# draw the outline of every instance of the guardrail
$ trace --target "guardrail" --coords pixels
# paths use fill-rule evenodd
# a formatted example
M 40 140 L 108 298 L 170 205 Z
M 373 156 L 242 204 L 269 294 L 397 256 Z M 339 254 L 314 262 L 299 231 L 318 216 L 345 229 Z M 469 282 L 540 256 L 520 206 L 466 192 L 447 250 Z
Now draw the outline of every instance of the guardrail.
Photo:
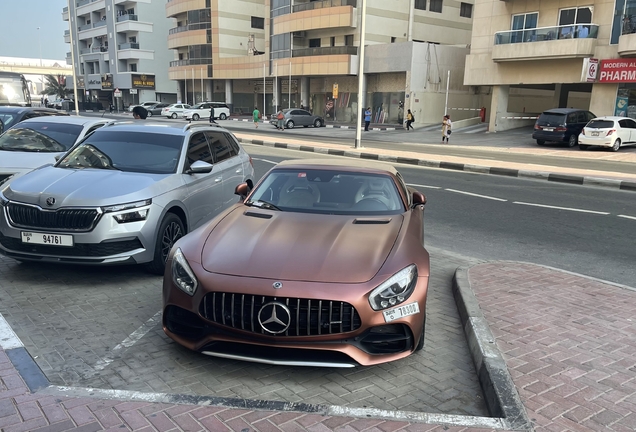
M 130 49 L 139 49 L 139 43 L 131 43 L 133 42 L 129 43 L 119 44 L 118 48 L 119 50 Z
M 292 50 L 292 57 L 316 56 L 325 55 L 340 55 L 344 54 L 349 55 L 358 55 L 358 48 L 355 46 L 336 46 L 334 47 L 320 47 L 308 48 L 296 49 Z
M 211 29 L 211 22 L 201 22 L 203 23 L 198 23 L 190 24 L 186 26 L 181 26 L 169 29 L 169 35 L 187 31 L 197 30 L 204 29 Z
M 322 1 L 314 1 L 293 5 L 292 12 L 297 12 L 316 9 L 332 7 L 343 6 L 350 6 L 357 7 L 357 0 L 324 0 Z
M 138 16 L 135 14 L 125 14 L 123 15 L 117 16 L 116 22 L 130 21 L 128 20 L 137 21 L 138 21 Z
M 598 35 L 598 30 L 599 26 L 596 24 L 577 24 L 573 25 L 566 25 L 550 27 L 545 27 L 505 31 L 495 33 L 495 45 L 546 41 L 568 39 L 582 39 L 591 38 L 596 39 Z
M 184 66 L 199 65 L 209 65 L 213 64 L 211 58 L 207 59 L 191 59 L 183 60 L 171 61 L 169 66 L 172 67 Z

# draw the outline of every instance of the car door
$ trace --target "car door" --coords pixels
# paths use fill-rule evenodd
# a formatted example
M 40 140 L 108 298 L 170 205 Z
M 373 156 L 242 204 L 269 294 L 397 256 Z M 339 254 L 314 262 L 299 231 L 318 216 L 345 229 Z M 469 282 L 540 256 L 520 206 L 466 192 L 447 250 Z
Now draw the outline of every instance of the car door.
M 189 231 L 193 230 L 209 220 L 214 214 L 218 213 L 223 201 L 223 181 L 222 168 L 215 165 L 213 160 L 208 141 L 204 132 L 196 132 L 191 135 L 188 142 L 187 151 L 182 174 L 184 182 L 186 186 L 186 197 L 183 201 L 189 214 Z M 197 161 L 202 161 L 213 165 L 211 173 L 192 174 L 188 174 L 191 165 Z
M 630 140 L 630 127 L 629 127 L 627 119 L 622 119 L 617 122 L 619 127 L 618 128 L 617 132 L 619 137 L 621 141 L 621 143 L 628 143 Z
M 221 206 L 223 210 L 238 200 L 234 194 L 235 187 L 243 181 L 244 168 L 242 162 L 238 156 L 238 146 L 234 146 L 233 142 L 227 133 L 220 131 L 207 131 L 206 133 L 213 156 L 215 165 L 223 174 L 223 201 Z
M 628 142 L 632 144 L 636 142 L 636 122 L 632 119 L 627 119 L 626 122 L 628 128 L 630 132 L 630 137 Z

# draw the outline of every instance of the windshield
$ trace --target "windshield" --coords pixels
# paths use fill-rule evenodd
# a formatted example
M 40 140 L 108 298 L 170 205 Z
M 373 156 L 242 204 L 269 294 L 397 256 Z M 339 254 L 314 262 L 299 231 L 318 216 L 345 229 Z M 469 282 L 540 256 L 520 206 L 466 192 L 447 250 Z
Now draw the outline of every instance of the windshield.
M 160 174 L 175 173 L 180 156 L 184 137 L 174 135 L 134 132 L 128 132 L 100 129 L 93 133 L 58 162 L 57 167 L 66 168 L 77 168 L 114 169 L 129 172 Z
M 565 124 L 566 114 L 556 113 L 547 112 L 540 115 L 537 122 L 540 125 L 561 125 Z
M 22 76 L 16 73 L 0 73 L 0 104 L 20 105 L 25 106 L 30 104 L 30 97 L 28 93 L 28 90 Z
M 191 109 L 200 109 L 202 108 L 202 104 L 197 104 L 193 106 L 192 105 Z
M 82 126 L 65 124 L 39 123 L 32 122 L 34 123 L 21 124 L 9 130 L 0 137 L 0 150 L 9 151 L 38 152 L 65 152 L 75 143 L 83 128 Z
M 604 129 L 608 129 L 614 127 L 614 122 L 609 120 L 593 120 L 588 123 L 586 127 L 589 128 Z
M 394 181 L 389 175 L 360 173 L 343 170 L 331 170 L 313 169 L 307 170 L 285 169 L 277 169 L 268 174 L 245 203 L 247 205 L 276 210 L 328 214 L 359 215 L 377 215 L 402 213 L 404 209 L 402 201 Z

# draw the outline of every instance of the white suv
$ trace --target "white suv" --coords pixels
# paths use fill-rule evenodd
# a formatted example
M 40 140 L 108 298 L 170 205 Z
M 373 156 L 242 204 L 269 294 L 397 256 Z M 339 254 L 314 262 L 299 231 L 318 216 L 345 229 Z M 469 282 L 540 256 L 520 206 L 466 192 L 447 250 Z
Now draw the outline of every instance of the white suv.
M 214 107 L 214 115 L 215 119 L 225 120 L 229 117 L 230 113 L 229 107 L 225 103 L 221 102 L 205 102 L 195 105 L 189 109 L 186 109 L 183 113 L 183 118 L 190 120 L 198 120 L 202 118 L 207 119 L 210 117 L 210 111 L 211 107 Z

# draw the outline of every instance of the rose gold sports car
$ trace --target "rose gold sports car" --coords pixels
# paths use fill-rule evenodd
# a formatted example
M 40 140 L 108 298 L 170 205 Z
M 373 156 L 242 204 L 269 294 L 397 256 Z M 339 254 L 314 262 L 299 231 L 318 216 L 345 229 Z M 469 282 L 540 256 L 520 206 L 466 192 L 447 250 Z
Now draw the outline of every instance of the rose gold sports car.
M 189 349 L 213 356 L 271 364 L 346 367 L 377 364 L 403 358 L 424 347 L 425 310 L 429 277 L 429 256 L 424 246 L 424 195 L 407 187 L 402 177 L 393 166 L 377 162 L 318 160 L 284 161 L 269 171 L 252 190 L 246 182 L 235 187 L 241 201 L 204 226 L 179 240 L 170 253 L 163 284 L 163 327 L 168 336 Z

